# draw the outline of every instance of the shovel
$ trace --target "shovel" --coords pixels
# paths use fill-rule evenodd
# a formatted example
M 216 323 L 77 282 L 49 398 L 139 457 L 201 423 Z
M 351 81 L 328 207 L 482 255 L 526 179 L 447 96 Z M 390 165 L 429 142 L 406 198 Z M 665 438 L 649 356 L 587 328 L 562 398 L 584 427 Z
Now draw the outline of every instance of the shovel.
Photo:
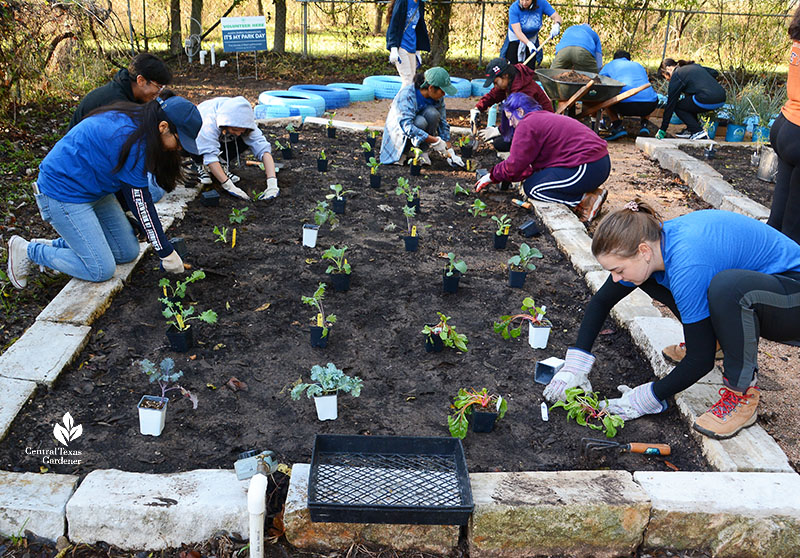
M 585 456 L 593 451 L 614 450 L 618 450 L 622 452 L 638 453 L 647 455 L 668 456 L 671 452 L 671 447 L 667 444 L 655 444 L 635 442 L 627 443 L 621 443 L 603 439 L 581 438 L 582 445 L 581 454 Z
M 531 53 L 525 60 L 522 64 L 526 65 L 534 58 L 539 51 L 543 49 L 543 48 L 552 38 L 553 37 L 548 37 L 548 39 L 547 39 L 541 43 L 538 47 L 534 49 Z

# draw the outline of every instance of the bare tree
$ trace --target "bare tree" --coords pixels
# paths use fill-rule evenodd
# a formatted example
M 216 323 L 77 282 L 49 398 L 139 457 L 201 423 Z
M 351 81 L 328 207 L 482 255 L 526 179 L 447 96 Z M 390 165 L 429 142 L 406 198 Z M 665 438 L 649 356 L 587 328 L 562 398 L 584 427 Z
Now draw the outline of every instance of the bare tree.
M 174 54 L 180 54 L 182 47 L 182 40 L 180 24 L 180 0 L 170 0 L 170 24 L 171 28 L 170 43 L 170 52 Z
M 449 45 L 449 38 L 450 22 L 452 5 L 448 0 L 443 1 L 431 1 L 428 6 L 430 15 L 428 27 L 430 32 L 431 52 L 430 66 L 436 66 L 444 64 Z
M 276 53 L 281 54 L 285 53 L 286 18 L 287 13 L 286 4 L 286 0 L 274 0 L 275 6 L 275 20 L 274 43 L 273 51 Z
M 202 20 L 203 4 L 203 0 L 192 0 L 191 7 L 190 34 L 200 34 L 202 30 Z M 260 0 L 259 3 L 260 6 Z

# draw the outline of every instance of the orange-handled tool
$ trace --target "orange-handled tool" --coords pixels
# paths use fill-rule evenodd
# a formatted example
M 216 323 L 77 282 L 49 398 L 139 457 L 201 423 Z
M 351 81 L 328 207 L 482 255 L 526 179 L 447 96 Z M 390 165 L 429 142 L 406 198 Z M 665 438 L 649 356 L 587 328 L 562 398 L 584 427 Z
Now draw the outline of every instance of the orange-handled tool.
M 586 438 L 581 438 L 582 448 L 581 453 L 584 455 L 591 451 L 597 451 L 611 449 L 615 449 L 620 451 L 647 455 L 666 456 L 671 455 L 671 447 L 666 444 L 633 442 L 627 443 L 621 443 L 610 440 Z

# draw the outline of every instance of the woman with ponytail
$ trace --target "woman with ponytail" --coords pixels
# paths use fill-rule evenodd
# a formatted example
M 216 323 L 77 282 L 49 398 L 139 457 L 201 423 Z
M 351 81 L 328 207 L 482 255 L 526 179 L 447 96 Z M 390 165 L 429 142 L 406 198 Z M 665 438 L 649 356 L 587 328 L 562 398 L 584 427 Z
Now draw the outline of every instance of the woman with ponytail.
M 697 118 L 698 114 L 719 108 L 723 105 L 726 99 L 726 93 L 724 89 L 716 80 L 717 71 L 697 64 L 692 61 L 680 60 L 676 61 L 670 58 L 665 58 L 662 63 L 658 72 L 669 81 L 667 104 L 664 108 L 661 126 L 655 137 L 662 140 L 666 135 L 667 128 L 674 112 L 688 127 L 675 136 L 679 138 L 700 139 L 708 139 L 707 135 Z
M 610 276 L 590 301 L 578 333 L 576 345 L 567 350 L 566 363 L 545 389 L 544 396 L 549 401 L 564 400 L 566 388 L 592 389 L 588 376 L 596 357 L 590 353 L 595 340 L 612 307 L 637 288 L 669 307 L 683 325 L 687 354 L 666 377 L 634 388 L 619 386 L 622 397 L 608 401 L 609 410 L 627 420 L 664 411 L 670 397 L 690 387 L 714 368 L 717 341 L 724 352 L 723 385 L 719 391 L 721 399 L 695 421 L 694 428 L 705 435 L 719 439 L 732 437 L 742 429 L 755 423 L 760 392 L 756 386 L 758 345 L 759 338 L 790 344 L 800 344 L 800 245 L 760 221 L 735 213 L 717 210 L 701 210 L 665 222 L 648 204 L 637 200 L 610 214 L 600 222 L 593 236 L 592 253 Z

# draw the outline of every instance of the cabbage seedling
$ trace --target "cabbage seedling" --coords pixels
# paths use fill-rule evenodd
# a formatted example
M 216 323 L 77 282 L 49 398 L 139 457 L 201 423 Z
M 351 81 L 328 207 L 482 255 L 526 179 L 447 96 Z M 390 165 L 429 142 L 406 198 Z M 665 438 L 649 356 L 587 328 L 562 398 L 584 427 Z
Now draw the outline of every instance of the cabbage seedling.
M 245 207 L 241 209 L 232 208 L 231 212 L 229 216 L 229 223 L 233 224 L 234 223 L 241 224 L 246 218 L 246 212 L 249 211 L 249 207 Z
M 463 187 L 458 183 L 457 182 L 454 188 L 454 195 L 462 194 L 467 196 L 471 195 L 469 191 Z
M 370 174 L 375 175 L 377 174 L 377 171 L 380 166 L 380 162 L 374 157 L 370 157 L 369 162 L 368 160 L 368 165 L 370 168 Z
M 508 260 L 508 264 L 513 268 L 515 268 L 521 271 L 532 271 L 536 269 L 536 266 L 530 261 L 534 258 L 542 258 L 543 256 L 541 252 L 536 248 L 532 248 L 525 243 L 520 245 L 519 254 L 512 257 Z
M 335 193 L 326 195 L 326 199 L 331 199 L 342 200 L 344 195 L 355 192 L 352 190 L 343 190 L 342 184 L 334 184 L 329 187 Z
M 462 274 L 466 273 L 467 269 L 466 263 L 462 260 L 456 261 L 456 256 L 453 252 L 449 252 L 447 255 L 449 261 L 448 262 L 445 267 L 445 274 L 449 277 L 453 275 L 456 270 Z
M 326 160 L 327 158 L 327 157 L 324 150 L 325 149 L 321 150 L 318 158 L 320 159 L 318 160 Z
M 366 142 L 362 142 L 361 146 L 365 152 L 371 152 L 372 150 L 372 146 L 370 143 Z
M 150 383 L 158 383 L 161 390 L 161 398 L 165 398 L 165 394 L 169 391 L 180 389 L 181 393 L 192 401 L 193 409 L 197 409 L 198 405 L 198 398 L 188 390 L 177 384 L 177 382 L 183 375 L 183 371 L 174 372 L 174 360 L 170 358 L 163 359 L 158 367 L 151 361 L 144 359 L 138 362 L 142 372 L 148 377 Z M 171 387 L 170 384 L 176 384 Z
M 479 217 L 477 216 L 483 217 L 487 216 L 486 207 L 487 209 L 487 204 L 477 198 L 473 202 L 473 204 L 469 210 L 469 213 L 474 217 Z
M 397 182 L 398 185 L 395 190 L 396 195 L 401 196 L 405 196 L 408 202 L 413 202 L 415 197 L 417 196 L 420 190 L 420 185 L 417 184 L 412 187 L 409 182 L 406 178 L 402 177 L 398 177 Z
M 509 234 L 509 230 L 511 225 L 511 221 L 505 213 L 501 216 L 492 216 L 491 220 L 497 222 L 497 229 L 495 234 L 498 236 L 507 235 Z
M 345 257 L 345 253 L 348 248 L 345 244 L 340 250 L 333 245 L 322 253 L 322 258 L 332 261 L 325 272 L 329 274 L 333 273 L 338 274 L 351 274 L 351 267 L 346 258 Z

